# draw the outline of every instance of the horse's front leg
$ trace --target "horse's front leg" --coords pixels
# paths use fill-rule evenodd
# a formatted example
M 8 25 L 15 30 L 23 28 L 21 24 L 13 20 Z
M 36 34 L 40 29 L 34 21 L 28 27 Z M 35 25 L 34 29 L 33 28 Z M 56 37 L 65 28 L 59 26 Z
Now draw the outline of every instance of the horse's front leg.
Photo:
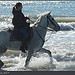
M 32 51 L 30 50 L 28 50 L 28 54 L 25 64 L 26 67 L 28 65 L 30 60 L 33 53 L 33 49 Z
M 0 59 L 0 68 L 2 68 L 4 64 Z
M 48 54 L 50 56 L 51 64 L 53 63 L 52 55 L 50 51 L 46 49 L 42 48 L 38 51 L 41 52 L 43 52 Z
M 44 48 L 41 48 L 39 52 L 43 52 L 48 53 L 49 56 L 52 57 L 52 55 L 50 51 Z

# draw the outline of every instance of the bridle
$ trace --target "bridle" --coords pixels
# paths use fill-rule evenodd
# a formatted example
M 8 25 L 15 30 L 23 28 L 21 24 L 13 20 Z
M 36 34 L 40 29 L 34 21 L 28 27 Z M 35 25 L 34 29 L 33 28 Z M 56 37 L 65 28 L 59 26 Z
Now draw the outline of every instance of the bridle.
M 55 23 L 53 22 L 52 21 L 47 14 L 47 17 L 54 26 L 56 27 Z M 52 19 L 54 20 L 53 17 Z M 51 18 L 51 15 L 50 16 Z

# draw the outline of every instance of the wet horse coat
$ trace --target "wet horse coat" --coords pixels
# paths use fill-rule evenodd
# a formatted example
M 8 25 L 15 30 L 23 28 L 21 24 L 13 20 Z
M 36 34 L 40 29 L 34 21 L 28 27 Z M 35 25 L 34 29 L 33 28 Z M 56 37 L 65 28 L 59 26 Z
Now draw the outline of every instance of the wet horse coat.
M 30 60 L 33 53 L 39 51 L 39 52 L 43 52 L 48 53 L 50 57 L 52 56 L 50 51 L 43 48 L 42 47 L 44 44 L 44 42 L 47 30 L 47 27 L 49 27 L 53 30 L 58 31 L 60 30 L 60 27 L 54 19 L 50 14 L 51 13 L 46 13 L 48 14 L 44 14 L 41 16 L 39 18 L 34 24 L 33 29 L 34 35 L 32 39 L 28 42 L 28 54 L 25 64 L 26 67 L 28 65 Z M 20 47 L 22 42 L 21 41 L 17 41 L 11 42 L 9 41 L 10 37 L 10 33 L 6 31 L 1 31 L 0 34 L 0 39 L 1 37 L 0 42 L 0 54 L 4 53 L 7 49 L 14 50 L 18 51 Z M 2 49 L 3 46 L 4 49 Z

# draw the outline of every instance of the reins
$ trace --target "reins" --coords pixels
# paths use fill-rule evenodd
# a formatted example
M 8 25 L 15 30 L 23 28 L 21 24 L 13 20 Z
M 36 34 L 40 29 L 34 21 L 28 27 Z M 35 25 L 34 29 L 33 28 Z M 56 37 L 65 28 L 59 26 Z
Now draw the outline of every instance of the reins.
M 37 29 L 36 30 L 36 31 L 41 39 L 42 39 L 43 42 L 45 42 L 45 41 L 41 36 Z
M 53 30 L 51 30 L 43 26 L 39 26 L 39 27 L 49 30 L 47 31 L 52 31 L 52 32 L 47 40 L 44 40 L 40 34 L 36 28 L 36 31 L 37 33 L 42 40 L 43 42 L 47 42 L 51 36 L 53 32 Z M 47 18 L 47 26 L 48 24 L 48 16 Z M 29 19 L 33 24 L 34 22 L 33 21 Z M 34 25 L 36 25 L 35 23 Z

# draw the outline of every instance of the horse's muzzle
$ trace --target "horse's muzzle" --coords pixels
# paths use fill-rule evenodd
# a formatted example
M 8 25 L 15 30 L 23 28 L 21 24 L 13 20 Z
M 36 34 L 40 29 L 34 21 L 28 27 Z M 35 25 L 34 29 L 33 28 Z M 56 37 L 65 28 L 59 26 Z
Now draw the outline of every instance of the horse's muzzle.
M 56 31 L 60 31 L 60 26 L 59 26 L 54 29 Z

